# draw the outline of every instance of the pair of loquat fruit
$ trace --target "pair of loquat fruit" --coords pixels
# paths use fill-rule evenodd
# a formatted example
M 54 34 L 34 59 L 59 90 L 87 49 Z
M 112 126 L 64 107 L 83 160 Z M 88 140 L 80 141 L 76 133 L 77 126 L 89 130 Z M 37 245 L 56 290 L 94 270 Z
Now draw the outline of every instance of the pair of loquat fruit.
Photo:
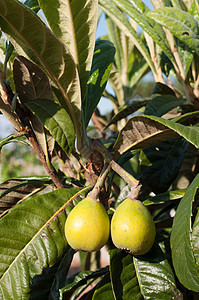
M 103 205 L 98 201 L 89 196 L 88 196 L 77 204 L 73 210 L 69 214 L 66 220 L 65 227 L 65 233 L 68 244 L 74 249 L 89 252 L 96 251 L 103 247 L 108 241 L 110 233 L 111 231 L 111 237 L 114 244 L 117 248 L 126 250 L 135 255 L 142 255 L 148 252 L 151 248 L 154 242 L 156 233 L 155 226 L 151 215 L 147 208 L 143 205 L 141 201 L 128 198 L 123 201 L 118 207 L 115 212 L 110 223 L 108 215 Z

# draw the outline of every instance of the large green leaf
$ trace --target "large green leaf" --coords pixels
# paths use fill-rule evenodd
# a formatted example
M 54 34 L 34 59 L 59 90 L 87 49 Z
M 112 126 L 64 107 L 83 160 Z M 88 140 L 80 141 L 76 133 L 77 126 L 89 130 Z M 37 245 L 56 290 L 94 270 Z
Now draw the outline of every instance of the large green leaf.
M 154 243 L 153 247 L 147 254 L 142 257 L 134 257 L 134 263 L 137 276 L 138 280 L 144 299 L 152 299 L 157 300 L 161 299 L 165 300 L 172 299 L 183 299 L 182 295 L 176 286 L 175 279 L 172 269 L 169 263 L 158 244 Z
M 116 157 L 130 150 L 135 149 L 144 149 L 163 141 L 166 140 L 181 136 L 198 148 L 199 146 L 199 128 L 197 127 L 186 126 L 173 121 L 153 116 L 144 116 L 140 115 L 142 116 L 137 116 L 130 118 L 124 128 L 120 131 L 119 135 L 114 145 L 113 149 L 116 155 Z M 183 121 L 188 117 L 198 114 L 197 113 L 186 114 L 174 121 Z
M 121 300 L 122 299 L 158 299 L 183 299 L 181 294 L 177 288 L 175 281 L 175 277 L 171 268 L 166 258 L 158 244 L 155 243 L 150 251 L 146 255 L 136 257 L 121 250 L 116 249 L 112 249 L 109 251 L 110 255 L 110 268 L 112 284 L 115 297 L 115 299 Z
M 132 255 L 118 249 L 114 248 L 109 250 L 110 260 L 110 268 L 111 280 L 113 288 L 114 295 L 116 300 L 121 300 L 121 299 L 125 300 L 132 299 L 143 299 L 138 281 L 134 264 L 134 259 Z
M 77 198 L 80 194 L 84 195 L 87 189 L 73 188 L 58 190 L 39 196 L 30 199 L 16 206 L 0 220 L 0 254 L 1 258 L 0 271 L 0 298 L 8 300 L 15 299 L 28 299 L 31 285 L 34 280 L 35 276 L 41 274 L 46 267 L 52 267 L 61 257 L 66 249 L 67 245 L 64 232 L 64 226 L 66 218 L 66 213 L 65 209 L 69 201 Z
M 149 188 L 156 194 L 166 192 L 172 183 L 176 178 L 180 169 L 182 162 L 184 158 L 184 154 L 187 148 L 188 144 L 185 139 L 179 138 L 180 139 L 168 140 L 163 142 L 155 145 L 144 150 L 140 152 L 139 160 L 140 162 L 140 173 L 141 175 L 140 180 L 146 183 Z
M 171 243 L 172 259 L 174 268 L 177 276 L 179 280 L 186 288 L 199 293 L 199 276 L 198 267 L 195 260 L 193 248 L 191 238 L 192 215 L 193 201 L 197 197 L 197 192 L 199 185 L 199 175 L 197 175 L 191 184 L 188 188 L 177 209 L 176 214 L 174 218 L 172 231 L 171 234 Z
M 33 112 L 54 138 L 63 150 L 69 155 L 70 155 L 75 143 L 75 133 L 73 124 L 70 117 L 64 108 L 60 107 L 59 105 L 52 101 L 47 99 L 36 99 L 35 101 L 31 101 L 26 104 L 31 111 Z
M 177 37 L 192 49 L 199 55 L 199 24 L 197 20 L 190 14 L 178 8 L 164 7 L 166 8 L 161 8 L 154 11 L 151 11 L 147 13 L 147 17 L 148 16 L 152 18 L 166 28 L 173 34 Z
M 91 73 L 88 83 L 88 93 L 85 101 L 83 104 L 85 118 L 85 122 L 86 126 L 87 126 L 94 111 L 101 97 L 107 83 L 111 69 L 113 61 L 114 61 L 115 49 L 112 43 L 108 41 L 104 40 L 98 40 L 96 43 L 92 66 Z
M 95 38 L 97 22 L 98 12 L 98 1 L 96 0 L 50 0 L 38 0 L 39 4 L 41 8 L 44 13 L 49 25 L 54 33 L 63 43 L 68 48 L 74 59 L 76 65 L 78 66 L 82 93 L 82 98 L 84 98 L 86 93 L 87 87 L 87 81 L 89 77 L 91 67 L 92 59 L 95 43 Z
M 0 25 L 3 32 L 7 35 L 19 54 L 29 58 L 36 63 L 42 66 L 45 71 L 52 81 L 60 91 L 62 95 L 59 100 L 63 102 L 60 104 L 68 110 L 75 126 L 78 142 L 78 147 L 82 144 L 86 146 L 85 137 L 82 131 L 81 106 L 81 95 L 79 79 L 77 67 L 75 64 L 73 57 L 68 49 L 34 13 L 20 2 L 13 0 L 0 0 Z

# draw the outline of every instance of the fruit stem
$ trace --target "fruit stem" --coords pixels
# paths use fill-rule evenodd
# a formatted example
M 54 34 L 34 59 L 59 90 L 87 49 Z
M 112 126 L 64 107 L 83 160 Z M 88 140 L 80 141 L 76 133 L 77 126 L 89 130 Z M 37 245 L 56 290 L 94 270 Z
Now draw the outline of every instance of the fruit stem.
M 92 192 L 98 195 L 101 187 L 102 187 L 106 177 L 110 171 L 111 167 L 119 176 L 123 178 L 128 185 L 132 188 L 131 194 L 131 198 L 133 199 L 137 199 L 141 186 L 140 182 L 136 180 L 133 176 L 126 171 L 118 164 L 113 160 L 111 155 L 110 153 L 102 143 L 99 139 L 96 139 L 92 141 L 92 147 L 94 148 L 101 153 L 104 158 L 105 162 L 101 173 Z M 93 190 L 97 189 L 96 190 L 96 191 Z
M 138 197 L 142 186 L 139 181 L 138 183 L 137 181 L 137 185 L 135 187 L 131 188 L 131 192 L 129 198 L 133 200 L 138 200 Z
M 111 167 L 109 163 L 110 162 L 105 162 L 102 170 L 93 189 L 90 193 L 90 195 L 93 199 L 97 199 L 101 189 L 103 187 L 104 183 L 105 180 L 107 176 L 110 171 Z

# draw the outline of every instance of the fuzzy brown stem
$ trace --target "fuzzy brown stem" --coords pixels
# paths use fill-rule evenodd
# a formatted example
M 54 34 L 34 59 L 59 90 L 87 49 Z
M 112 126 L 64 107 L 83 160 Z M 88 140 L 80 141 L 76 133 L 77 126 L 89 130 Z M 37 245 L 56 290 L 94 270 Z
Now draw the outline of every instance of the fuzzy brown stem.
M 48 164 L 47 163 L 45 159 L 45 157 L 40 148 L 37 142 L 33 132 L 30 131 L 32 130 L 28 130 L 28 133 L 26 135 L 27 139 L 29 140 L 32 145 L 33 148 L 41 162 L 44 167 L 51 178 L 57 189 L 61 189 L 64 188 L 64 185 L 61 180 L 56 171 L 50 169 Z

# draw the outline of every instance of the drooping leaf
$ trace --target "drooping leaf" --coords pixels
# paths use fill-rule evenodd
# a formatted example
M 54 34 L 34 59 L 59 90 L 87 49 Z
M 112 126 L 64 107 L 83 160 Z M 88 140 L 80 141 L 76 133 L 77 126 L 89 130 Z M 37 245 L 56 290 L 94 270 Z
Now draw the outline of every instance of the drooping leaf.
M 24 200 L 30 196 L 42 190 L 47 184 L 51 183 L 51 179 L 47 177 L 28 177 L 26 178 L 17 178 L 9 179 L 0 184 L 0 216 L 5 214 L 9 210 L 20 201 Z
M 198 174 L 188 188 L 178 207 L 174 218 L 172 230 L 171 235 L 171 243 L 172 259 L 174 268 L 177 276 L 179 280 L 186 288 L 199 293 L 199 278 L 198 267 L 195 260 L 193 248 L 191 241 L 191 230 L 192 208 L 194 199 L 196 196 L 199 185 L 199 176 Z
M 26 103 L 33 100 L 38 99 L 48 99 L 53 101 L 53 95 L 49 81 L 46 75 L 38 66 L 34 64 L 23 56 L 18 56 L 14 61 L 13 70 L 13 74 L 16 90 L 19 96 L 22 103 Z M 54 145 L 54 139 L 45 131 L 42 123 L 32 114 L 29 115 L 38 143 L 46 156 L 53 151 Z
M 181 166 L 182 162 L 184 158 L 184 154 L 187 148 L 188 144 L 186 140 L 179 138 L 180 139 L 168 140 L 163 142 L 155 145 L 144 150 L 140 152 L 139 161 L 140 159 L 140 171 L 141 175 L 140 180 L 146 183 L 149 188 L 156 194 L 162 193 L 167 191 L 172 183 L 176 178 Z
M 53 100 L 53 95 L 50 84 L 48 78 L 44 72 L 36 65 L 24 57 L 23 56 L 19 56 L 15 58 L 13 69 L 14 81 L 16 88 L 16 90 L 19 95 L 20 99 L 23 103 L 25 103 L 38 98 L 45 99 Z
M 113 149 L 116 155 L 124 153 L 133 149 L 142 149 L 147 148 L 160 142 L 181 136 L 198 148 L 199 146 L 198 138 L 199 132 L 199 127 L 186 126 L 175 122 L 182 121 L 196 113 L 190 114 L 189 113 L 178 118 L 174 121 L 168 120 L 154 116 L 137 116 L 130 118 L 124 128 L 120 131 L 119 135 L 113 147 Z
M 134 263 L 138 281 L 143 295 L 145 299 L 152 299 L 156 300 L 163 299 L 167 300 L 168 299 L 183 299 L 183 297 L 176 285 L 175 278 L 171 267 L 169 263 L 158 244 L 155 242 L 152 248 L 148 253 L 143 256 L 138 257 L 134 257 Z
M 162 96 L 157 96 L 147 103 L 146 108 L 144 113 L 147 115 L 152 115 L 160 117 L 168 112 L 173 109 L 182 105 L 186 103 L 186 101 L 185 100 L 181 98 L 177 98 L 173 96 L 169 95 L 166 95 Z
M 1 257 L 0 274 L 0 298 L 9 300 L 14 299 L 28 299 L 30 291 L 30 287 L 33 281 L 35 276 L 41 274 L 46 267 L 52 267 L 62 256 L 67 248 L 67 244 L 64 232 L 64 226 L 66 218 L 66 213 L 65 208 L 68 202 L 80 196 L 80 194 L 85 195 L 87 188 L 72 188 L 66 189 L 58 190 L 39 196 L 30 199 L 18 205 L 0 220 L 0 238 L 1 244 L 0 253 Z M 9 254 L 7 250 L 9 247 Z
M 166 28 L 174 35 L 187 45 L 188 47 L 192 49 L 199 55 L 199 24 L 197 20 L 190 14 L 178 8 L 168 7 L 163 7 L 165 8 L 156 9 L 158 10 L 148 12 L 147 15 Z
M 87 87 L 87 83 L 89 76 L 92 62 L 92 58 L 95 44 L 95 39 L 97 22 L 98 12 L 98 5 L 97 0 L 81 0 L 83 1 L 75 0 L 53 0 L 47 1 L 43 0 L 39 0 L 39 4 L 41 8 L 44 13 L 49 25 L 54 33 L 63 43 L 68 48 L 74 59 L 76 65 L 78 66 L 83 100 L 86 94 Z
M 69 156 L 74 146 L 75 140 L 75 132 L 73 124 L 70 117 L 64 108 L 60 107 L 59 105 L 52 101 L 47 99 L 36 99 L 35 101 L 31 101 L 26 104 L 31 111 L 35 114 L 40 121 L 46 128 L 54 138 L 63 150 L 64 150 Z
M 110 74 L 112 64 L 114 60 L 115 50 L 115 49 L 112 43 L 108 41 L 104 40 L 98 40 L 96 43 L 92 66 L 91 73 L 88 83 L 88 93 L 85 101 L 83 104 L 85 118 L 85 122 L 86 126 L 87 126 L 94 111 L 95 110 L 104 90 Z

